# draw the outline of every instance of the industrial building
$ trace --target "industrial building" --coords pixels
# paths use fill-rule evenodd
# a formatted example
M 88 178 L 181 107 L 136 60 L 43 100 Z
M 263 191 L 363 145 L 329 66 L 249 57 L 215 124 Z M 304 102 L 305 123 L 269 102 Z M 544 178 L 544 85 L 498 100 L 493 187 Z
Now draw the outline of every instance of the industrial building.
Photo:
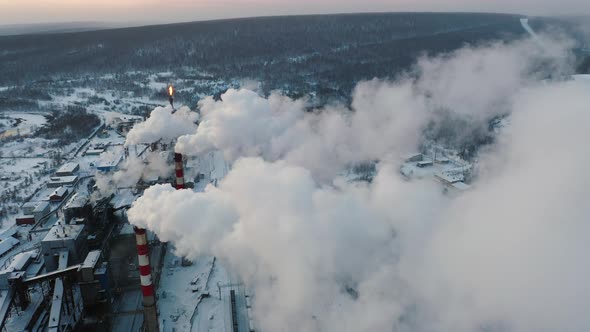
M 79 163 L 69 162 L 60 167 L 56 172 L 55 175 L 58 176 L 72 176 L 76 174 L 73 174 L 79 170 Z
M 64 218 L 66 223 L 70 223 L 71 218 L 78 218 L 89 219 L 92 214 L 92 208 L 90 204 L 90 198 L 88 194 L 77 192 L 71 197 L 65 205 L 63 210 L 64 212 Z
M 50 332 L 73 331 L 144 331 L 153 332 L 177 330 L 180 325 L 174 325 L 168 310 L 164 315 L 158 305 L 161 294 L 157 288 L 163 277 L 171 271 L 162 272 L 168 250 L 165 243 L 160 243 L 153 233 L 141 228 L 135 228 L 127 222 L 125 213 L 144 188 L 136 185 L 128 188 L 119 188 L 111 195 L 94 200 L 92 171 L 109 172 L 114 171 L 129 151 L 123 148 L 118 136 L 112 133 L 93 141 L 84 155 L 62 166 L 49 180 L 47 187 L 35 193 L 30 202 L 22 205 L 22 215 L 12 233 L 0 238 L 0 331 L 46 331 Z M 174 178 L 148 176 L 141 180 L 145 183 L 169 183 L 179 190 L 193 187 L 193 178 L 202 187 L 224 177 L 228 170 L 220 155 L 208 155 L 199 163 L 190 163 L 195 166 L 186 173 L 187 158 L 166 149 L 163 143 L 163 151 L 149 151 L 148 147 L 135 148 L 135 154 L 156 153 L 168 162 Z M 191 291 L 178 295 L 202 299 L 209 296 L 209 286 L 216 285 L 211 279 L 214 264 L 195 263 L 196 269 L 184 265 L 188 260 L 171 256 L 168 262 L 178 259 L 187 275 L 193 274 L 186 282 Z M 245 331 L 249 326 L 242 293 L 234 292 L 234 307 L 226 312 L 231 316 L 234 328 L 239 319 L 238 332 Z M 185 281 L 169 275 L 166 284 Z M 231 291 L 224 290 L 224 297 L 230 298 Z M 184 303 L 192 310 L 197 309 L 189 302 Z M 230 280 L 221 278 L 222 284 L 229 284 Z M 217 320 L 224 320 L 224 315 L 218 315 Z
M 88 248 L 84 231 L 85 229 L 85 225 L 65 225 L 62 220 L 57 222 L 59 223 L 52 227 L 45 237 L 41 242 L 41 252 L 44 258 L 47 269 L 51 271 L 57 269 L 59 255 L 64 251 L 68 252 L 69 256 L 69 260 L 71 263 L 78 264 L 85 256 L 88 250 Z
M 58 188 L 64 186 L 74 186 L 78 183 L 78 178 L 77 174 L 72 176 L 56 176 L 50 177 L 48 184 L 47 182 L 47 187 L 50 188 Z
M 469 189 L 470 185 L 465 182 L 469 180 L 467 176 L 471 174 L 472 168 L 471 164 L 454 156 L 450 158 L 448 154 L 452 155 L 452 151 L 436 146 L 432 146 L 430 152 L 425 154 L 419 153 L 413 153 L 402 157 L 405 162 L 400 168 L 400 173 L 408 179 L 417 178 L 419 179 L 430 178 L 441 184 L 445 193 L 458 194 Z M 432 157 L 427 159 L 426 155 Z
M 103 172 L 110 172 L 116 170 L 117 167 L 122 160 L 123 159 L 123 155 L 108 155 L 104 153 L 102 154 L 101 155 L 101 159 L 97 165 L 96 166 L 97 170 Z
M 32 212 L 35 222 L 39 221 L 40 220 L 51 212 L 50 209 L 50 202 L 46 201 L 40 201 Z
M 48 199 L 52 202 L 60 202 L 66 198 L 69 194 L 70 193 L 69 188 L 65 187 L 61 187 L 57 188 L 53 193 L 49 195 Z

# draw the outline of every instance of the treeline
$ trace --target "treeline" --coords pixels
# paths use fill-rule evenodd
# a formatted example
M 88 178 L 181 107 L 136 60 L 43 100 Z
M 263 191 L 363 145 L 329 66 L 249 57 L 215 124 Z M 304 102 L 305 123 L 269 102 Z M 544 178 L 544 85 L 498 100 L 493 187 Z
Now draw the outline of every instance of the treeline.
M 37 131 L 37 136 L 49 139 L 57 139 L 59 145 L 66 145 L 79 140 L 83 138 L 88 137 L 93 130 L 100 125 L 100 120 L 97 115 L 87 112 L 85 108 L 78 106 L 69 106 L 63 111 L 54 110 L 48 117 L 48 123 Z
M 523 33 L 517 16 L 495 14 L 385 13 L 371 14 L 304 16 L 255 18 L 176 24 L 74 33 L 0 37 L 0 84 L 10 85 L 49 80 L 56 75 L 78 77 L 90 74 L 123 72 L 132 70 L 143 71 L 176 71 L 186 67 L 197 68 L 216 77 L 228 78 L 245 77 L 265 82 L 269 89 L 305 85 L 310 81 L 319 82 L 322 89 L 338 94 L 340 89 L 348 90 L 359 79 L 393 76 L 410 65 L 417 54 L 445 52 L 462 46 L 494 39 L 510 39 Z

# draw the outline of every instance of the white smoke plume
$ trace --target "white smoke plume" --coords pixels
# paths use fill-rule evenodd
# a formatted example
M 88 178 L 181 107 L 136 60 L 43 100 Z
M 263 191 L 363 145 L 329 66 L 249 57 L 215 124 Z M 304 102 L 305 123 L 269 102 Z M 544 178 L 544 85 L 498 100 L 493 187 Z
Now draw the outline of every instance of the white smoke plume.
M 125 146 L 137 144 L 146 144 L 153 143 L 161 139 L 165 142 L 169 142 L 178 137 L 189 133 L 193 133 L 197 127 L 196 123 L 199 118 L 199 114 L 191 111 L 187 106 L 180 107 L 174 114 L 171 105 L 164 107 L 156 107 L 151 113 L 149 117 L 146 121 L 138 123 L 128 132 L 126 139 Z
M 135 186 L 141 179 L 145 180 L 158 177 L 163 178 L 167 178 L 172 175 L 173 169 L 170 164 L 169 159 L 168 152 L 163 151 L 159 153 L 147 153 L 145 158 L 129 157 L 122 162 L 117 171 L 112 174 L 97 174 L 95 178 L 99 196 L 104 197 L 115 193 L 118 188 L 130 188 Z
M 194 132 L 197 127 L 197 122 L 199 118 L 199 114 L 191 111 L 188 107 L 184 106 L 180 107 L 175 113 L 170 105 L 165 107 L 157 107 L 151 112 L 150 116 L 146 121 L 135 124 L 133 128 L 128 132 L 126 139 L 125 146 L 140 144 L 148 144 L 163 140 L 163 143 L 168 143 L 182 135 Z M 113 175 L 104 175 L 100 174 L 96 176 L 96 182 L 99 196 L 104 197 L 116 192 L 117 188 L 130 187 L 135 186 L 140 179 L 159 177 L 165 178 L 171 175 L 172 171 L 170 166 L 170 162 L 166 156 L 155 153 L 147 153 L 147 156 L 143 158 L 131 157 L 127 158 Z M 109 158 L 114 158 L 113 152 L 106 152 Z
M 590 330 L 590 317 L 585 311 L 590 305 L 590 265 L 586 264 L 590 208 L 590 176 L 586 170 L 590 157 L 586 148 L 590 95 L 587 85 L 574 81 L 540 81 L 535 72 L 540 56 L 528 41 L 465 49 L 441 58 L 420 60 L 420 78 L 393 83 L 373 81 L 359 85 L 354 94 L 351 111 L 336 107 L 312 113 L 303 112 L 301 102 L 274 95 L 267 100 L 245 91 L 229 91 L 220 103 L 209 99 L 202 103 L 202 127 L 193 135 L 179 138 L 178 151 L 197 154 L 212 149 L 222 149 L 229 160 L 236 160 L 231 171 L 218 187 L 209 186 L 201 193 L 158 185 L 148 189 L 127 213 L 131 223 L 154 231 L 163 241 L 172 241 L 180 254 L 195 257 L 205 253 L 217 255 L 255 291 L 254 317 L 263 331 L 475 331 L 514 332 Z M 418 143 L 420 129 L 435 119 L 438 107 L 481 120 L 497 114 L 510 113 L 510 123 L 495 144 L 480 154 L 480 173 L 471 190 L 457 197 L 444 196 L 436 182 L 402 180 L 398 165 L 389 156 Z M 322 162 L 331 167 L 366 158 L 382 160 L 372 183 L 349 183 L 336 176 L 323 177 L 329 170 Z M 568 57 L 558 57 L 561 64 L 551 65 L 553 78 L 560 74 Z M 488 90 L 478 96 L 477 85 Z M 256 129 L 241 128 L 244 123 Z
M 222 95 L 223 101 L 218 102 L 209 97 L 199 104 L 203 117 L 196 134 L 179 137 L 176 147 L 177 152 L 193 155 L 219 149 L 223 151 L 227 160 L 232 161 L 245 156 L 261 156 L 268 161 L 285 160 L 305 167 L 321 178 L 330 177 L 350 163 L 375 159 L 404 148 L 412 149 L 417 143 L 425 116 L 424 98 L 414 93 L 411 84 L 392 84 L 376 81 L 359 84 L 354 93 L 353 111 L 340 107 L 331 107 L 311 113 L 305 112 L 305 100 L 295 101 L 275 93 L 266 99 L 249 90 L 230 90 Z
M 416 148 L 428 121 L 438 122 L 452 113 L 468 121 L 469 128 L 452 128 L 457 131 L 486 126 L 490 118 L 510 112 L 512 95 L 532 82 L 537 66 L 551 67 L 551 74 L 560 76 L 570 61 L 565 51 L 570 44 L 543 38 L 547 47 L 543 49 L 528 40 L 510 44 L 496 43 L 486 46 L 483 53 L 480 48 L 468 47 L 441 57 L 419 59 L 415 69 L 419 77 L 408 77 L 392 83 L 375 80 L 358 84 L 353 93 L 351 109 L 340 106 L 332 106 L 311 112 L 305 111 L 305 100 L 296 100 L 274 93 L 267 99 L 247 90 L 230 90 L 222 95 L 222 102 L 208 97 L 199 103 L 202 116 L 199 128 L 192 134 L 179 137 L 176 148 L 179 153 L 194 155 L 217 149 L 222 150 L 230 163 L 243 156 L 261 156 L 267 161 L 285 160 L 309 169 L 316 178 L 329 178 L 347 165 L 368 160 L 380 159 L 387 155 L 400 155 Z

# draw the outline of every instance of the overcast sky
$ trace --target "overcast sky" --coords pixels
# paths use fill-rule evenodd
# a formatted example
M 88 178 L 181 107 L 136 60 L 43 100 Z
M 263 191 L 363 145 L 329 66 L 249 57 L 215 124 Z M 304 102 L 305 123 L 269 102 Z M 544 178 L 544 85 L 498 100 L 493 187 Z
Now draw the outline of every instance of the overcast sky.
M 0 0 L 0 25 L 24 23 L 68 22 L 89 21 L 143 23 L 174 22 L 202 20 L 237 17 L 300 14 L 358 12 L 403 11 L 471 11 L 519 13 L 533 15 L 549 15 L 590 14 L 590 0 L 417 0 L 248 0 L 80 0 Z

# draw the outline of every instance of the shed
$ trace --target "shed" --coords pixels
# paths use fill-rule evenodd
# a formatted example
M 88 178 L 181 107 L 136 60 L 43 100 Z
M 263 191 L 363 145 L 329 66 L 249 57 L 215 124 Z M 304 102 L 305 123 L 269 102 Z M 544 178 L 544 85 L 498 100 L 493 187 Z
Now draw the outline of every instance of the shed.
M 35 219 L 34 215 L 30 214 L 32 215 L 20 215 L 16 217 L 16 225 L 31 225 L 35 224 Z

